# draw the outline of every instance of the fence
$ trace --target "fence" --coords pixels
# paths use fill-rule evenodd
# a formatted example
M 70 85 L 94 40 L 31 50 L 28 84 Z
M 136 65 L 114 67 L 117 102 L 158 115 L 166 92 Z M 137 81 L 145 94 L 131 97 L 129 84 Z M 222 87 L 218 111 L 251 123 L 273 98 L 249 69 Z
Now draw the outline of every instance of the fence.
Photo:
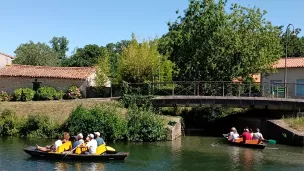
M 240 82 L 211 81 L 175 81 L 173 82 L 165 82 L 143 83 L 132 83 L 128 84 L 128 94 L 152 95 L 163 96 L 226 96 L 249 97 L 265 97 L 280 98 L 284 98 L 286 92 L 286 98 L 304 98 L 304 84 L 288 83 L 272 83 L 266 82 L 262 83 Z
M 265 97 L 280 98 L 284 98 L 286 92 L 286 98 L 304 98 L 304 84 L 288 83 L 272 83 L 266 82 L 262 83 L 240 82 L 214 81 L 176 81 L 172 82 L 165 82 L 143 83 L 130 83 L 125 85 L 119 84 L 112 85 L 111 87 L 106 87 L 102 89 L 97 89 L 93 87 L 87 87 L 87 98 L 102 97 L 120 97 L 122 93 L 143 95 L 168 96 L 226 96 L 249 97 Z

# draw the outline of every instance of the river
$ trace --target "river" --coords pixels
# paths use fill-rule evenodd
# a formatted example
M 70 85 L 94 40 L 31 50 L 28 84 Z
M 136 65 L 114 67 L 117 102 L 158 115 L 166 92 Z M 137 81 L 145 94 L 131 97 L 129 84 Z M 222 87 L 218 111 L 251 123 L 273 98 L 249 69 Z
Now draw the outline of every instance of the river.
M 38 170 L 90 170 L 121 171 L 132 171 L 151 170 L 160 171 L 164 170 L 185 171 L 206 170 L 210 171 L 215 170 L 259 170 L 257 171 L 265 170 L 269 171 L 276 170 L 304 170 L 304 153 L 303 148 L 297 147 L 292 147 L 280 145 L 270 145 L 263 150 L 257 150 L 227 146 L 220 138 L 192 136 L 187 136 L 177 140 L 168 142 L 146 143 L 121 143 L 107 144 L 117 149 L 115 150 L 130 152 L 130 156 L 124 161 L 107 161 L 95 163 L 91 162 L 71 161 L 51 161 L 32 158 L 23 151 L 26 146 L 38 144 L 41 145 L 50 144 L 51 140 L 35 140 L 16 138 L 4 138 L 0 139 L 0 170 L 14 171 L 25 170 L 29 170 L 33 171 Z

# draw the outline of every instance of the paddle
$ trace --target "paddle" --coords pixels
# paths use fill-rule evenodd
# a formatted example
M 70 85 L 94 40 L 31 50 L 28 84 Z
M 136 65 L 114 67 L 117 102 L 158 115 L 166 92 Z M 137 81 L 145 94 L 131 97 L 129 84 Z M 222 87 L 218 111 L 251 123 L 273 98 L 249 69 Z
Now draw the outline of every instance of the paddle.
M 275 145 L 276 144 L 276 140 L 269 139 L 269 140 L 264 139 L 263 141 L 268 142 L 270 144 L 271 144 Z
M 77 148 L 81 145 L 83 144 L 80 144 L 78 145 L 64 156 L 62 159 L 63 160 L 66 156 L 70 154 Z

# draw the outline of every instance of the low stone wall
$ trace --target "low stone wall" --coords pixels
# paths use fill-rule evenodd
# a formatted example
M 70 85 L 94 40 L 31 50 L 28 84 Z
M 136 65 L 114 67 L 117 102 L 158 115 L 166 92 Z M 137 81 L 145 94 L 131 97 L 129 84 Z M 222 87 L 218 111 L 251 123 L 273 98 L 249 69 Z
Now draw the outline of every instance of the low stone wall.
M 167 135 L 166 139 L 169 141 L 175 140 L 176 139 L 180 137 L 181 137 L 182 133 L 182 119 L 179 117 L 169 117 L 167 116 L 165 117 L 166 121 L 176 122 L 175 125 L 171 126 L 172 125 L 167 125 L 166 127 L 167 131 Z
M 300 132 L 290 127 L 282 120 L 268 120 L 264 125 L 264 127 L 266 131 L 264 134 L 269 138 L 267 139 L 274 139 L 278 142 L 277 143 L 295 146 L 304 146 L 304 133 L 302 132 Z

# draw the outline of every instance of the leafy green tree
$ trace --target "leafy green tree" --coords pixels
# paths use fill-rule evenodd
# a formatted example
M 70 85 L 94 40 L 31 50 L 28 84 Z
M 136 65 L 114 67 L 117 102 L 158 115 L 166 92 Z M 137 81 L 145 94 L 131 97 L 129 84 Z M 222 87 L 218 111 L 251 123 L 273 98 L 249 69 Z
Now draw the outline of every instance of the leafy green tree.
M 63 65 L 66 66 L 76 67 L 95 66 L 97 63 L 100 56 L 103 56 L 104 51 L 104 47 L 100 47 L 97 45 L 93 44 L 89 44 L 89 45 L 84 46 L 84 48 L 80 48 L 76 49 L 76 53 L 74 54 L 69 58 L 63 61 Z
M 60 55 L 58 56 L 60 61 L 64 60 L 66 57 L 66 53 L 69 49 L 68 46 L 69 42 L 66 37 L 62 36 L 63 37 L 53 37 L 52 40 L 50 40 L 51 47 Z
M 59 62 L 58 57 L 58 53 L 53 49 L 49 46 L 47 44 L 38 42 L 39 43 L 33 43 L 35 42 L 31 41 L 28 43 L 22 44 L 18 46 L 16 50 L 14 52 L 16 55 L 16 59 L 13 60 L 13 63 L 18 64 L 28 65 L 43 66 L 58 66 Z
M 110 69 L 110 74 L 112 78 L 117 78 L 118 71 L 117 70 L 118 64 L 118 60 L 119 56 L 122 52 L 123 51 L 123 47 L 127 47 L 130 43 L 130 40 L 123 40 L 116 43 L 110 43 L 106 45 L 106 48 L 109 55 Z
M 138 83 L 143 82 L 152 81 L 153 77 L 158 76 L 162 77 L 165 75 L 164 72 L 172 72 L 173 70 L 173 62 L 169 61 L 157 51 L 158 43 L 157 38 L 152 41 L 146 41 L 144 40 L 141 44 L 137 41 L 134 34 L 132 34 L 132 39 L 129 45 L 125 47 L 120 55 L 118 63 L 118 72 L 119 80 L 122 80 L 133 83 Z M 167 76 L 172 78 L 172 74 L 166 73 L 166 77 Z
M 231 5 L 230 11 L 226 11 L 227 1 L 223 0 L 191 0 L 188 9 L 186 9 L 183 16 L 178 16 L 176 21 L 172 23 L 168 23 L 169 27 L 169 31 L 162 39 L 158 49 L 162 54 L 166 53 L 170 53 L 170 59 L 176 64 L 180 71 L 176 79 L 181 80 L 230 80 L 241 75 L 244 78 L 248 77 L 250 73 L 263 72 L 268 72 L 273 64 L 282 54 L 282 46 L 280 43 L 280 30 L 264 18 L 266 11 L 261 12 L 260 8 L 250 8 L 242 7 L 236 4 Z
M 103 56 L 99 58 L 98 65 L 97 63 L 96 70 L 96 86 L 99 87 L 104 87 L 105 84 L 109 81 L 110 71 L 110 67 L 109 54 L 105 48 L 104 52 L 105 51 Z
M 285 57 L 286 55 L 285 51 L 286 43 L 288 43 L 288 53 L 288 57 L 300 57 L 304 56 L 304 38 L 303 36 L 301 37 L 298 36 L 301 31 L 301 29 L 300 28 L 296 28 L 295 31 L 296 36 L 292 35 L 292 30 L 289 30 L 288 37 L 286 40 L 286 32 L 284 32 L 285 33 L 281 35 L 281 43 L 283 47 L 284 45 L 284 53 L 282 57 Z M 283 29 L 283 26 L 282 26 L 279 28 Z M 282 30 L 280 31 L 282 32 L 284 31 Z M 286 41 L 288 40 L 288 42 Z

